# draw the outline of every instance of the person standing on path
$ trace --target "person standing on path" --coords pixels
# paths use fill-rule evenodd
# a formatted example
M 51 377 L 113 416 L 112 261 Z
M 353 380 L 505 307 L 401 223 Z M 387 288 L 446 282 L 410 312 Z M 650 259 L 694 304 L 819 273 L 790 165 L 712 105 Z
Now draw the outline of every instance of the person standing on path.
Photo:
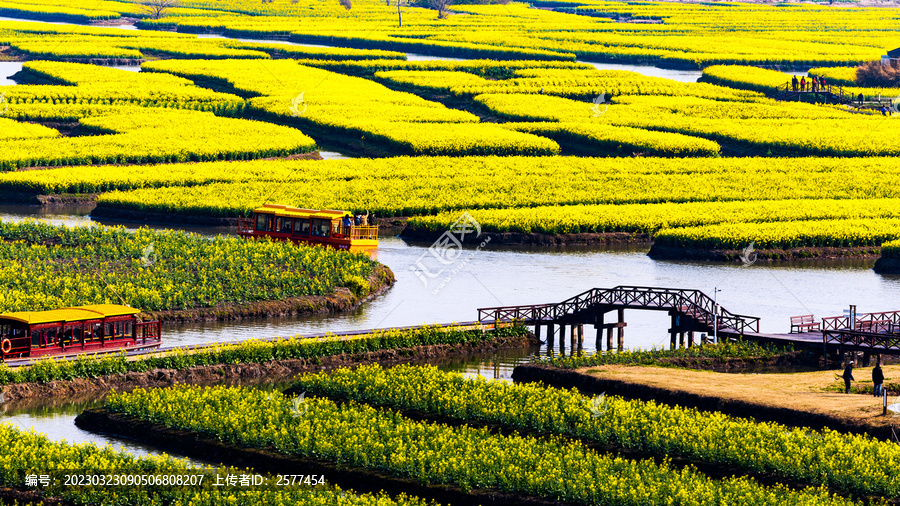
M 850 360 L 844 370 L 843 374 L 843 378 L 845 383 L 845 393 L 848 394 L 850 393 L 850 387 L 851 381 L 855 381 L 852 375 L 852 372 L 854 361 Z
M 872 372 L 872 378 L 874 385 L 874 396 L 879 397 L 882 393 L 884 377 L 883 371 L 880 362 L 877 363 Z

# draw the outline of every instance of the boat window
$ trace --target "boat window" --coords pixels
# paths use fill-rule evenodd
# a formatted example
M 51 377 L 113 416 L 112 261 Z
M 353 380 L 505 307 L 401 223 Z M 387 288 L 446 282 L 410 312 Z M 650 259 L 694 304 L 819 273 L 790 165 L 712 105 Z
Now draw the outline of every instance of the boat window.
M 279 233 L 290 233 L 291 227 L 291 219 L 289 218 L 277 217 L 275 220 L 275 231 Z
M 256 231 L 270 231 L 271 225 L 271 216 L 264 214 L 256 214 Z
M 124 322 L 123 325 L 123 333 L 126 338 L 131 338 L 133 337 L 132 328 L 132 323 L 130 322 Z
M 34 330 L 36 331 L 32 331 L 32 347 L 43 347 L 44 345 L 43 332 L 38 330 Z
M 309 219 L 294 219 L 294 235 L 309 235 Z
M 85 342 L 93 342 L 100 341 L 102 332 L 102 323 L 92 323 L 88 331 L 85 336 Z
M 122 333 L 123 329 L 122 327 L 122 323 L 117 322 L 115 323 L 106 323 L 106 332 L 105 337 L 108 339 L 118 339 L 122 337 Z
M 327 237 L 330 235 L 331 225 L 331 221 L 322 219 L 312 219 L 312 235 L 320 237 Z

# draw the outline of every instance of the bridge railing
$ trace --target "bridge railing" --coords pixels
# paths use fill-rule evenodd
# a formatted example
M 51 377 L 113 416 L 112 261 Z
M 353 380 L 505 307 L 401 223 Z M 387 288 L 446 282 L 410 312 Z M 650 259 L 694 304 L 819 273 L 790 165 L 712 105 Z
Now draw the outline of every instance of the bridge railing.
M 501 321 L 517 320 L 532 323 L 561 321 L 600 305 L 623 306 L 633 306 L 649 308 L 670 309 L 703 318 L 711 327 L 714 313 L 717 320 L 717 327 L 721 330 L 730 329 L 740 333 L 759 331 L 759 318 L 750 316 L 734 314 L 716 305 L 715 301 L 699 290 L 620 285 L 611 289 L 593 288 L 559 303 L 485 308 L 478 309 L 479 321 L 490 319 Z
M 822 330 L 854 330 L 881 332 L 893 332 L 897 329 L 900 329 L 900 311 L 891 311 L 889 312 L 863 313 L 856 313 L 856 325 L 851 328 L 850 316 L 822 317 Z
M 823 330 L 823 340 L 824 344 L 828 344 L 845 346 L 853 346 L 861 348 L 877 348 L 887 350 L 900 350 L 900 336 L 896 333 L 889 333 L 869 332 L 854 330 L 841 329 L 837 330 Z

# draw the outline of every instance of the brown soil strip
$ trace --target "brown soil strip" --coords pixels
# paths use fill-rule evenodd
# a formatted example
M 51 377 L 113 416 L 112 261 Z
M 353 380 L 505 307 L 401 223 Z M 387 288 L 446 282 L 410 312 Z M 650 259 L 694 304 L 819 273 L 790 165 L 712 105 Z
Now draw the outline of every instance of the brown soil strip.
M 26 398 L 79 396 L 88 392 L 129 391 L 138 388 L 160 388 L 184 383 L 197 384 L 219 383 L 225 380 L 243 381 L 248 379 L 277 377 L 283 379 L 300 373 L 324 371 L 344 367 L 375 363 L 391 365 L 441 357 L 459 357 L 504 349 L 532 347 L 539 343 L 531 336 L 516 337 L 503 337 L 476 344 L 436 345 L 426 345 L 408 348 L 382 350 L 363 353 L 337 355 L 304 359 L 291 359 L 259 363 L 222 364 L 205 366 L 196 366 L 180 370 L 166 369 L 157 369 L 145 372 L 132 372 L 95 378 L 79 378 L 71 380 L 61 380 L 44 383 L 28 383 L 4 385 L 2 391 L 8 401 Z
M 767 262 L 805 260 L 814 260 L 844 258 L 877 258 L 880 254 L 880 247 L 873 246 L 865 247 L 847 247 L 843 248 L 825 247 L 810 247 L 786 249 L 774 249 L 756 250 L 757 261 Z M 650 249 L 649 256 L 655 259 L 730 262 L 741 262 L 742 250 L 720 250 L 698 249 L 666 247 L 654 244 Z
M 715 372 L 644 366 L 607 365 L 575 370 L 567 370 L 540 365 L 523 365 L 515 368 L 512 379 L 517 382 L 542 382 L 548 385 L 565 388 L 575 387 L 585 392 L 610 394 L 628 398 L 694 408 L 705 411 L 717 411 L 734 416 L 777 422 L 785 425 L 818 429 L 825 427 L 845 432 L 865 434 L 884 440 L 892 440 L 891 424 L 899 422 L 890 415 L 883 416 L 882 400 L 866 394 L 848 394 L 823 390 L 827 387 L 843 386 L 842 380 L 835 379 L 835 370 L 779 374 L 726 374 Z M 893 378 L 900 379 L 900 366 L 884 366 L 887 383 Z M 871 380 L 871 368 L 861 368 L 854 371 L 854 376 L 860 380 Z
M 242 468 L 249 467 L 258 472 L 276 474 L 305 474 L 324 475 L 327 483 L 363 493 L 375 493 L 384 491 L 391 495 L 407 494 L 452 505 L 478 504 L 496 506 L 513 506 L 526 505 L 540 506 L 566 503 L 511 494 L 505 494 L 495 490 L 474 490 L 467 493 L 457 487 L 445 485 L 423 485 L 411 479 L 397 477 L 369 468 L 341 466 L 329 462 L 282 454 L 272 448 L 250 448 L 218 441 L 214 439 L 200 436 L 194 432 L 169 428 L 132 417 L 100 410 L 87 410 L 76 418 L 75 424 L 82 429 L 130 438 L 168 450 L 207 460 L 218 460 L 225 464 Z

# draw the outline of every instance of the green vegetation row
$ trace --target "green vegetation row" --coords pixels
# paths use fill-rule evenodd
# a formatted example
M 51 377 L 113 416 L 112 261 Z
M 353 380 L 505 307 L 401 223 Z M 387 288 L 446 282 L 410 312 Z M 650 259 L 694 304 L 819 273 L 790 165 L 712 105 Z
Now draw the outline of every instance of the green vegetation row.
M 213 238 L 177 231 L 153 231 L 144 227 L 132 233 L 121 227 L 114 228 L 99 226 L 69 228 L 33 222 L 18 223 L 0 223 L 0 292 L 0 312 L 44 310 L 88 304 L 116 303 L 129 305 L 147 311 L 211 307 L 226 303 L 243 303 L 331 293 L 336 287 L 349 287 L 359 296 L 370 292 L 368 279 L 378 264 L 365 255 L 268 240 L 248 241 L 242 238 L 219 236 Z
M 807 221 L 815 220 L 900 218 L 900 199 L 807 199 L 803 200 L 754 200 L 727 202 L 708 202 L 555 206 L 545 206 L 522 208 L 469 210 L 470 215 L 481 225 L 483 231 L 556 234 L 561 233 L 594 233 L 619 232 L 656 233 L 663 229 L 690 227 L 729 223 L 753 223 L 798 222 L 798 226 Z M 409 219 L 407 226 L 415 230 L 439 232 L 444 230 L 458 218 L 459 211 L 450 211 L 428 216 L 417 216 Z
M 251 164 L 232 165 L 236 182 L 225 182 L 220 174 L 226 164 L 191 165 L 196 172 L 185 177 L 186 166 L 170 166 L 165 174 L 154 174 L 150 168 L 133 168 L 118 174 L 98 168 L 95 176 L 85 172 L 72 175 L 23 174 L 0 178 L 0 187 L 88 188 L 96 184 L 110 190 L 120 184 L 126 188 L 142 185 L 140 174 L 146 174 L 146 186 L 177 186 L 183 176 L 187 184 L 210 183 L 186 188 L 143 189 L 127 192 L 108 192 L 99 198 L 100 205 L 109 208 L 169 213 L 174 212 L 215 217 L 243 215 L 270 198 L 273 186 L 265 176 L 257 182 L 251 174 L 261 172 L 263 163 L 271 163 L 274 171 L 297 169 L 294 175 L 273 180 L 280 182 L 277 200 L 283 204 L 322 209 L 368 209 L 383 216 L 410 216 L 460 210 L 588 204 L 618 204 L 805 199 L 869 199 L 900 198 L 900 189 L 893 183 L 900 173 L 894 158 L 812 158 L 776 160 L 762 158 L 682 159 L 639 158 L 469 157 L 463 159 L 439 157 L 401 157 L 384 159 L 311 162 L 258 162 Z M 527 218 L 521 219 L 522 228 L 533 227 Z M 591 224 L 578 219 L 581 228 Z M 560 219 L 547 218 L 550 224 Z
M 711 250 L 724 250 L 745 249 L 752 241 L 757 249 L 783 249 L 809 247 L 855 247 L 878 246 L 885 242 L 900 238 L 900 219 L 844 219 L 765 223 L 731 223 L 716 225 L 661 230 L 655 236 L 655 245 L 678 248 L 693 248 Z
M 548 365 L 554 367 L 566 369 L 573 369 L 594 366 L 619 364 L 626 365 L 667 365 L 673 359 L 719 358 L 723 359 L 734 358 L 771 358 L 787 351 L 792 351 L 791 347 L 783 347 L 747 341 L 725 341 L 719 343 L 686 348 L 672 349 L 655 348 L 647 350 L 625 350 L 614 353 L 603 353 L 583 354 L 554 357 L 535 357 L 531 363 Z
M 436 367 L 403 365 L 386 369 L 374 363 L 354 369 L 343 368 L 333 372 L 302 375 L 292 388 L 310 394 L 394 409 L 414 410 L 448 420 L 494 424 L 517 430 L 528 430 L 577 438 L 589 443 L 610 444 L 663 457 L 682 457 L 715 465 L 727 466 L 739 473 L 758 473 L 789 481 L 797 480 L 852 494 L 900 497 L 900 450 L 894 443 L 878 441 L 868 436 L 842 434 L 831 430 L 817 431 L 732 417 L 721 413 L 601 396 L 593 398 L 579 394 L 576 389 L 564 390 L 537 384 L 516 384 L 440 371 Z M 729 352 L 727 347 L 715 353 Z
M 204 466 L 199 467 L 167 455 L 140 457 L 106 446 L 101 447 L 92 443 L 76 444 L 52 440 L 33 431 L 25 431 L 10 424 L 0 424 L 0 457 L 4 464 L 0 470 L 0 486 L 31 492 L 37 489 L 25 484 L 27 474 L 53 476 L 54 480 L 49 487 L 39 487 L 44 499 L 57 498 L 72 504 L 89 504 L 101 506 L 160 506 L 176 504 L 186 506 L 219 506 L 225 504 L 265 504 L 275 506 L 284 506 L 300 504 L 319 506 L 348 505 L 371 506 L 425 506 L 431 503 L 418 499 L 401 496 L 394 499 L 381 495 L 357 495 L 351 491 L 345 492 L 336 487 L 246 487 L 234 486 L 220 487 L 210 486 L 218 472 L 223 482 L 227 474 L 251 474 L 252 471 L 221 466 L 216 469 Z M 84 487 L 66 486 L 64 476 L 67 470 L 72 474 L 123 475 L 151 478 L 167 476 L 204 474 L 204 485 L 196 487 L 149 486 Z
M 881 253 L 882 257 L 887 258 L 900 258 L 900 240 L 896 240 L 883 243 L 881 249 Z
M 747 478 L 713 480 L 689 468 L 680 470 L 648 460 L 639 462 L 598 454 L 581 444 L 557 436 L 546 438 L 492 435 L 488 430 L 416 422 L 392 412 L 350 402 L 339 405 L 323 398 L 291 399 L 256 390 L 223 387 L 205 388 L 181 386 L 167 389 L 141 390 L 108 396 L 106 409 L 175 429 L 186 430 L 225 442 L 250 447 L 267 447 L 285 455 L 324 460 L 342 466 L 360 466 L 434 485 L 448 484 L 467 490 L 490 490 L 581 504 L 643 505 L 668 503 L 685 504 L 853 504 L 848 500 L 828 495 L 824 488 L 795 492 L 781 486 L 765 487 Z
M 58 136 L 23 139 L 7 144 L 0 153 L 0 172 L 33 167 L 112 164 L 155 163 L 253 159 L 309 152 L 316 148 L 315 141 L 296 129 L 251 120 L 217 117 L 211 113 L 168 109 L 148 109 L 128 107 L 109 115 L 84 118 L 79 121 L 79 129 L 84 135 L 68 137 Z
M 345 337 L 327 336 L 315 338 L 298 338 L 278 339 L 270 341 L 249 340 L 236 344 L 217 344 L 197 350 L 177 349 L 159 354 L 129 359 L 123 354 L 102 356 L 84 355 L 72 361 L 49 358 L 39 360 L 33 365 L 28 367 L 10 368 L 4 364 L 0 364 L 0 384 L 8 384 L 34 382 L 41 383 L 79 378 L 96 378 L 101 376 L 164 369 L 180 370 L 196 366 L 247 363 L 263 363 L 278 360 L 296 359 L 317 360 L 328 356 L 410 348 L 419 346 L 480 344 L 502 338 L 526 336 L 528 330 L 521 326 L 511 326 L 488 330 L 433 326 L 426 325 L 412 329 L 376 331 L 370 334 Z
M 242 93 L 257 96 L 249 100 L 249 110 L 269 120 L 296 126 L 312 133 L 319 133 L 351 138 L 356 142 L 378 146 L 395 154 L 439 156 L 516 155 L 540 156 L 558 154 L 559 145 L 543 137 L 507 130 L 491 124 L 481 123 L 473 114 L 448 108 L 439 103 L 428 101 L 412 94 L 395 91 L 366 79 L 348 76 L 312 67 L 301 66 L 292 61 L 241 60 L 208 61 L 168 60 L 149 63 L 141 68 L 153 72 L 166 72 L 190 79 L 214 80 Z

